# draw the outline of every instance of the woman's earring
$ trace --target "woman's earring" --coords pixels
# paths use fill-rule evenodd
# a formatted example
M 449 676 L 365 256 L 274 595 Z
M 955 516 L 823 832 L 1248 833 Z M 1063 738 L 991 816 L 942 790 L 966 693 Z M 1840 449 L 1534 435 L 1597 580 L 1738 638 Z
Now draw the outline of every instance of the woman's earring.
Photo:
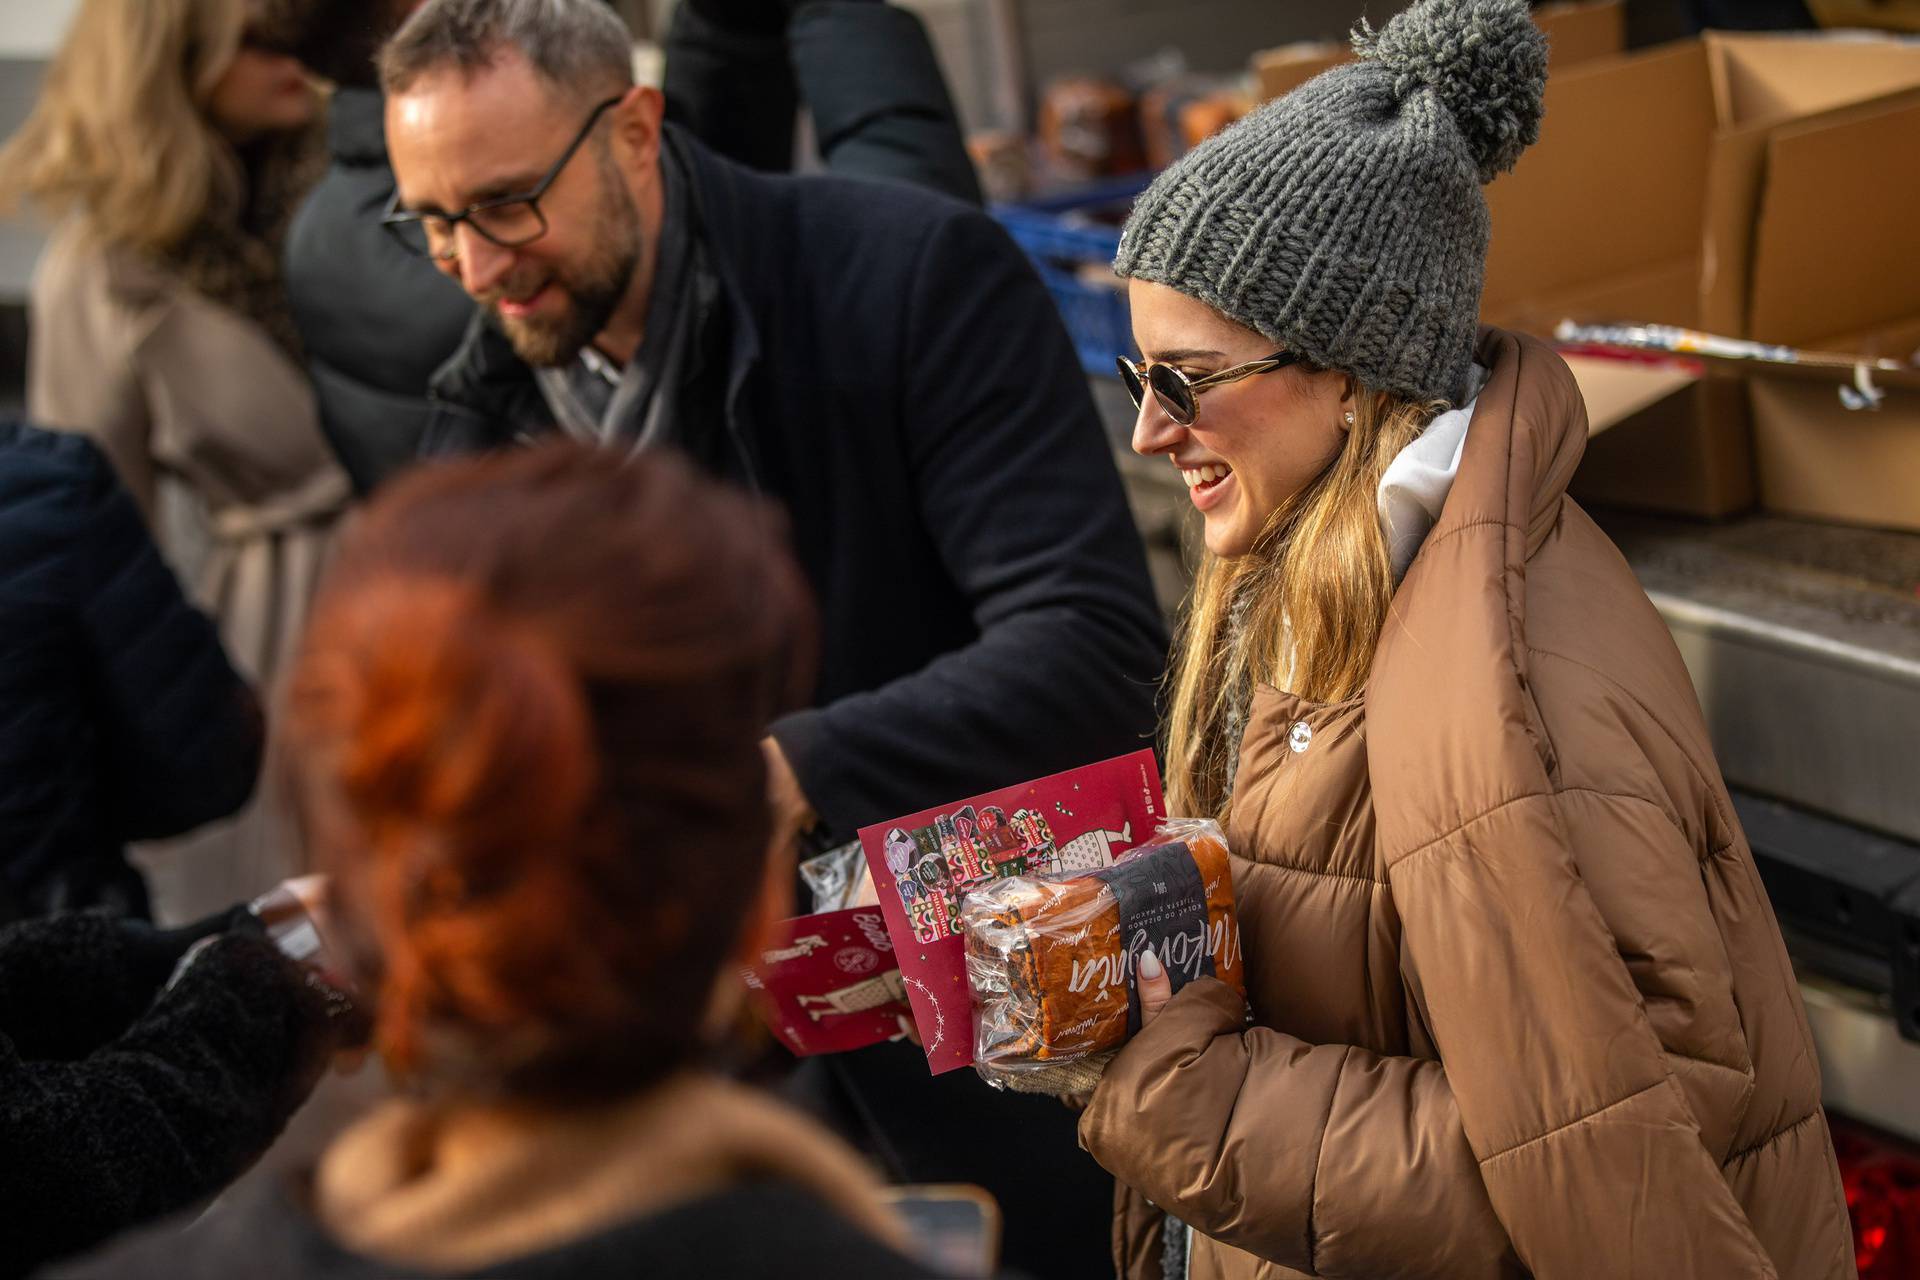
M 1356 423 L 1355 413 L 1351 410 L 1347 410 L 1344 414 L 1344 422 L 1347 428 L 1352 428 Z

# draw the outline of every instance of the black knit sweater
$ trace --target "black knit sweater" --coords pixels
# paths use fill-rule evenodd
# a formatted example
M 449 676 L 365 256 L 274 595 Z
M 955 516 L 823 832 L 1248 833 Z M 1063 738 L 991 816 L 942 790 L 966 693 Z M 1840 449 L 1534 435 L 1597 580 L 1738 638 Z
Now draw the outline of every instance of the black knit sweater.
M 269 1145 L 315 1080 L 331 1040 L 323 1004 L 295 967 L 261 937 L 226 931 L 199 952 L 172 987 L 162 990 L 191 937 L 91 913 L 26 922 L 0 930 L 0 1160 L 0 1276 L 20 1276 L 50 1258 L 78 1251 L 134 1225 L 192 1204 L 224 1187 Z

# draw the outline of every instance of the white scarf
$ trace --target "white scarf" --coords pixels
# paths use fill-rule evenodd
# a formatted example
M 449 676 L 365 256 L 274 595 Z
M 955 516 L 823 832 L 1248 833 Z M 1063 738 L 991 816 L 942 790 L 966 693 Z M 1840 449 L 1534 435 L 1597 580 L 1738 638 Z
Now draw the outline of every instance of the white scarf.
M 1478 394 L 1492 374 L 1476 363 L 1472 371 L 1466 404 L 1437 415 L 1421 435 L 1396 455 L 1384 473 L 1377 494 L 1377 509 L 1382 529 L 1388 539 L 1394 584 L 1401 581 L 1438 518 L 1459 470 L 1468 429 Z

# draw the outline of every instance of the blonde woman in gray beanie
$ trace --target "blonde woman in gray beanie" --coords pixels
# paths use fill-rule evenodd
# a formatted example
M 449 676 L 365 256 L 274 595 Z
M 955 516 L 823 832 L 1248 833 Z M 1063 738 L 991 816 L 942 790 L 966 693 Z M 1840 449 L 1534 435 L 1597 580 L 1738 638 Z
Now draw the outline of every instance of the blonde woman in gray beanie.
M 1521 0 L 1422 0 L 1379 30 L 1355 34 L 1360 57 L 1258 111 L 1165 172 L 1135 206 L 1115 267 L 1129 281 L 1140 360 L 1121 363 L 1139 406 L 1133 447 L 1179 468 L 1204 519 L 1206 553 L 1171 670 L 1166 765 L 1172 810 L 1226 820 L 1247 961 L 1247 1000 L 1205 978 L 1168 999 L 1142 976 L 1146 1025 L 1110 1064 L 1082 1119 L 1082 1142 L 1123 1184 L 1114 1240 L 1125 1278 L 1274 1276 L 1852 1277 L 1851 1239 L 1807 1027 L 1782 941 L 1715 763 L 1688 676 L 1658 616 L 1606 536 L 1564 492 L 1586 442 L 1585 406 L 1564 362 L 1536 339 L 1475 327 L 1489 227 L 1481 186 L 1514 163 L 1538 132 L 1547 51 Z

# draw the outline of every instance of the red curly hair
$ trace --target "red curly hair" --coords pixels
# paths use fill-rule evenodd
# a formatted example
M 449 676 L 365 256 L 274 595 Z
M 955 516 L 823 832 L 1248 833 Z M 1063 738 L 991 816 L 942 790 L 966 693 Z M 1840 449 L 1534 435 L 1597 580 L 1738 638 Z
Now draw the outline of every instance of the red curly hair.
M 796 704 L 813 669 L 813 610 L 774 512 L 702 479 L 674 457 L 626 459 L 573 443 L 421 468 L 387 486 L 340 542 L 286 693 L 285 773 L 316 863 L 328 872 L 374 1000 L 375 1045 L 401 1074 L 540 1094 L 633 1089 L 696 1054 L 709 998 L 763 878 L 770 833 L 760 741 L 772 717 Z

